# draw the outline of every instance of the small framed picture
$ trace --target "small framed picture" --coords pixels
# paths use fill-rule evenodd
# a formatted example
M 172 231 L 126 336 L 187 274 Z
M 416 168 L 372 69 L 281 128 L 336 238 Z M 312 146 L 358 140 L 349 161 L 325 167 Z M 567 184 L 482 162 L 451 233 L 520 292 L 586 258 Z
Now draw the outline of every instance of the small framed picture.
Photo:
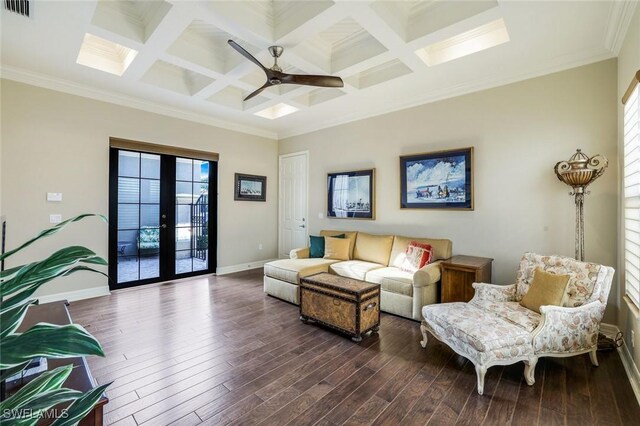
M 446 210 L 474 210 L 473 175 L 473 147 L 459 149 L 410 155 L 400 157 L 401 208 L 441 209 Z
M 343 172 L 329 173 L 327 179 L 327 186 L 328 190 L 327 197 L 327 218 L 360 219 L 364 219 L 375 220 L 375 169 L 364 170 Z
M 234 200 L 241 201 L 266 201 L 266 190 L 267 176 L 262 176 L 245 174 L 235 173 L 235 183 Z

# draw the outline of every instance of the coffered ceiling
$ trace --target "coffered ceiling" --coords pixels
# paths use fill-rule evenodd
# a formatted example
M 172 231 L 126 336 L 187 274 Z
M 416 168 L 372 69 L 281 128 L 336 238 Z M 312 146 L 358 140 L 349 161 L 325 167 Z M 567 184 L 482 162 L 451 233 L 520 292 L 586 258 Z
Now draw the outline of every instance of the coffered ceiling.
M 173 116 L 275 138 L 281 138 L 532 77 L 616 56 L 637 2 L 485 1 L 338 1 L 170 1 L 35 1 L 31 2 L 32 17 L 24 17 L 2 9 L 2 77 Z M 279 63 L 285 72 L 338 75 L 345 81 L 345 87 L 334 89 L 287 85 L 271 87 L 246 103 L 243 98 L 264 83 L 264 73 L 227 45 L 228 38 L 236 41 L 268 67 L 274 63 L 266 48 L 274 44 L 285 47 Z M 481 39 L 496 38 L 490 32 L 497 25 L 503 39 L 483 51 Z

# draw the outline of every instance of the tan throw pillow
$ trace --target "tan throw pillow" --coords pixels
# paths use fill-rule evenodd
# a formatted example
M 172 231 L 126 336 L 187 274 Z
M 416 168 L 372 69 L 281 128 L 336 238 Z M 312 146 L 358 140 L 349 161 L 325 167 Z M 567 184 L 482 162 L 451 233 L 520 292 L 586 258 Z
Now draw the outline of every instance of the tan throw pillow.
M 561 306 L 566 293 L 566 289 L 570 279 L 570 275 L 560 275 L 547 272 L 540 268 L 536 268 L 529 289 L 522 299 L 520 303 L 523 306 L 540 314 L 540 306 L 549 305 Z
M 325 259 L 342 260 L 349 260 L 350 243 L 349 239 L 342 238 L 328 237 L 325 236 L 325 252 L 324 257 Z

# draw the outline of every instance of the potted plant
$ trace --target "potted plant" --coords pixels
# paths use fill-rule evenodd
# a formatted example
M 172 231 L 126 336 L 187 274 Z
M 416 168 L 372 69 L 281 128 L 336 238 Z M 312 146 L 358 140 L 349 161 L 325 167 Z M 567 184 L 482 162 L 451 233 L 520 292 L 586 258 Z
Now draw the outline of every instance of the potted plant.
M 23 320 L 30 305 L 38 304 L 38 300 L 32 297 L 38 288 L 54 279 L 82 271 L 89 271 L 106 275 L 88 265 L 107 265 L 106 261 L 87 248 L 78 245 L 60 249 L 45 259 L 8 269 L 0 273 L 0 382 L 24 369 L 33 358 L 42 357 L 60 359 L 94 355 L 105 356 L 100 343 L 79 324 L 71 324 L 62 326 L 40 323 L 21 333 L 16 332 Z M 53 422 L 52 426 L 76 425 L 91 410 L 101 397 L 108 384 L 97 387 L 85 393 L 62 387 L 73 368 L 69 365 L 42 373 L 0 403 L 0 424 L 15 425 L 35 425 L 47 410 L 59 404 L 68 404 L 64 414 Z M 41 239 L 55 234 L 71 223 L 92 216 L 107 220 L 103 215 L 85 214 L 68 220 L 41 232 L 35 237 L 16 248 L 0 255 L 0 261 L 7 259 Z

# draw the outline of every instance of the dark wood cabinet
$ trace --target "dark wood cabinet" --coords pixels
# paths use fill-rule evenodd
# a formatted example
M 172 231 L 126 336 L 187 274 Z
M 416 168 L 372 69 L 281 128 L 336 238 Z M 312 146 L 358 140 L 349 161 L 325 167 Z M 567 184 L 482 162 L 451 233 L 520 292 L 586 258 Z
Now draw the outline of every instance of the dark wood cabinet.
M 441 262 L 441 303 L 456 302 L 467 302 L 471 300 L 474 294 L 474 290 L 472 286 L 472 282 L 482 282 L 491 283 L 492 258 L 488 258 L 460 255 L 458 255 Z
M 72 323 L 71 319 L 68 312 L 66 302 L 53 302 L 40 305 L 31 305 L 28 309 L 25 318 L 17 331 L 22 333 L 37 323 L 44 322 L 60 325 L 64 325 Z M 73 357 L 75 358 L 57 359 L 48 359 L 48 371 L 66 365 L 73 364 L 73 370 L 63 385 L 64 387 L 83 392 L 86 392 L 97 386 L 93 378 L 84 357 Z M 94 408 L 79 423 L 80 426 L 102 426 L 104 405 L 109 401 L 104 394 Z M 37 376 L 34 375 L 23 380 L 18 380 L 6 383 L 7 395 L 10 395 L 18 390 L 20 386 L 24 385 Z M 52 421 L 41 421 L 38 425 L 44 425 L 53 422 Z M 54 408 L 64 408 L 64 406 Z

